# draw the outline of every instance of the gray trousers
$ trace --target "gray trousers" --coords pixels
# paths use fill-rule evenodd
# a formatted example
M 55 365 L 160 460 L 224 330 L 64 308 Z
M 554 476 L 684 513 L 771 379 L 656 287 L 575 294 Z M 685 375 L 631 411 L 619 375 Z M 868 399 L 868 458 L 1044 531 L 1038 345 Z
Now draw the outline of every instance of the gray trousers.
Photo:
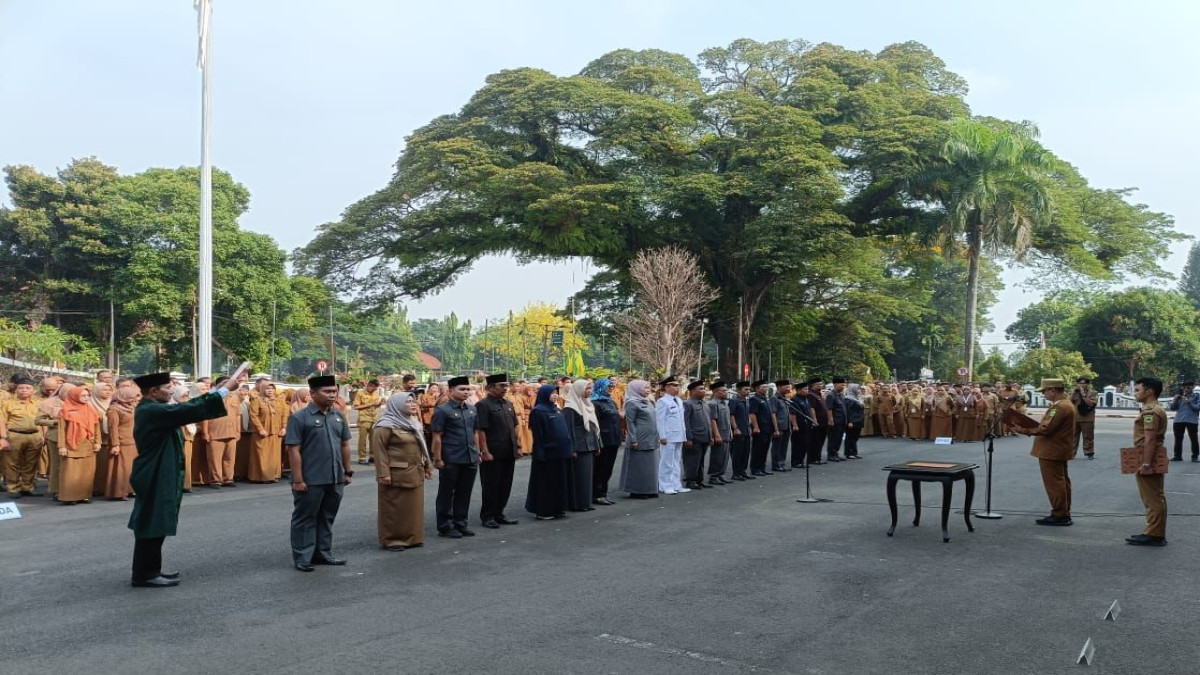
M 684 446 L 682 452 L 683 474 L 683 478 L 685 482 L 690 481 L 703 482 L 705 478 L 703 470 L 704 466 L 704 459 L 709 447 L 708 443 L 693 442 L 691 448 Z
M 779 438 L 772 438 L 771 443 L 771 450 L 772 468 L 786 466 L 787 455 L 791 433 L 790 430 L 784 430 Z
M 713 444 L 711 447 L 708 468 L 708 476 L 722 476 L 725 474 L 728 462 L 730 442 L 726 442 Z
M 339 509 L 344 487 L 343 484 L 310 485 L 306 492 L 292 492 L 294 506 L 291 521 L 291 544 L 294 563 L 311 563 L 315 555 L 322 557 L 332 557 L 332 527 Z

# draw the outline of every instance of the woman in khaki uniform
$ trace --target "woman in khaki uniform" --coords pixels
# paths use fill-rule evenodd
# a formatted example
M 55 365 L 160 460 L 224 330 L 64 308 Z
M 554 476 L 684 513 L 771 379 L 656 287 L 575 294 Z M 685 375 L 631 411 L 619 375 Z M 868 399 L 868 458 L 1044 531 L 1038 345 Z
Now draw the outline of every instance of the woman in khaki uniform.
M 137 450 L 133 435 L 134 409 L 140 396 L 139 390 L 132 387 L 121 387 L 114 395 L 106 416 L 108 451 L 109 455 L 101 457 L 98 463 L 103 463 L 107 466 L 104 496 L 111 500 L 126 500 L 133 493 L 130 483 L 133 462 L 137 455 Z
M 207 439 L 204 432 L 205 427 L 204 423 L 193 424 L 192 440 L 190 482 L 189 486 L 206 485 L 211 479 L 211 474 L 208 467 Z M 208 392 L 210 388 L 207 382 L 200 382 L 192 385 L 189 391 L 189 399 L 198 398 Z
M 375 424 L 372 433 L 371 445 L 378 477 L 378 540 L 381 547 L 392 552 L 424 545 L 424 482 L 432 477 L 433 467 L 425 441 L 416 398 L 407 392 L 400 392 L 388 399 L 384 414 Z
M 195 439 L 198 428 L 198 424 L 188 424 L 181 428 L 183 439 L 183 453 L 185 462 L 183 492 L 188 493 L 192 491 L 193 478 L 192 457 Z M 172 388 L 170 403 L 175 406 L 186 402 L 191 399 L 191 390 L 182 384 Z
M 282 418 L 281 411 L 283 404 L 277 400 L 276 387 L 272 384 L 265 384 L 257 397 L 252 398 L 250 404 L 250 422 L 253 429 L 252 450 L 248 459 L 247 478 L 252 483 L 277 483 L 281 470 L 280 440 L 285 429 L 281 425 Z
M 905 437 L 911 440 L 925 440 L 926 432 L 924 419 L 925 413 L 924 398 L 920 389 L 914 386 L 909 389 L 904 401 L 904 411 L 906 418 Z
M 933 396 L 933 403 L 932 422 L 929 436 L 934 439 L 941 438 L 954 436 L 954 400 L 952 395 L 942 386 Z
M 868 437 L 876 435 L 876 425 L 877 413 L 875 409 L 875 401 L 874 390 L 872 386 L 864 384 L 861 388 L 861 400 L 865 414 L 861 436 Z
M 65 505 L 90 502 L 94 478 L 96 455 L 101 443 L 100 417 L 90 403 L 90 392 L 85 387 L 73 387 L 67 394 L 58 416 L 59 426 L 59 438 L 58 453 L 60 460 L 58 501 Z
M 96 456 L 96 468 L 93 486 L 93 496 L 99 496 L 104 494 L 107 486 L 108 464 L 106 460 L 110 455 L 108 438 L 109 434 L 107 416 L 115 390 L 113 385 L 101 382 L 92 387 L 90 404 L 96 409 L 101 421 L 102 443 L 100 452 Z
M 58 387 L 55 394 L 44 399 L 38 404 L 38 413 L 34 423 L 45 429 L 45 440 L 47 451 L 49 455 L 48 471 L 49 471 L 47 492 L 51 496 L 57 495 L 59 490 L 61 458 L 59 452 L 59 415 L 69 392 L 76 387 L 71 384 L 63 384 Z

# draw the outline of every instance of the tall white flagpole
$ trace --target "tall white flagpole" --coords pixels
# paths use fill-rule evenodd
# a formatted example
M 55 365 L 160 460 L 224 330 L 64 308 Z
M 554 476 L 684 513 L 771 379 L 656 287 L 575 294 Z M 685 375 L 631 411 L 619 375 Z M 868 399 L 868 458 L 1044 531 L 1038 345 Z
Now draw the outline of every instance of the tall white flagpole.
M 198 326 L 197 353 L 195 357 L 196 378 L 212 375 L 212 287 L 213 283 L 212 266 L 213 245 L 212 240 L 212 170 L 210 158 L 211 124 L 211 51 L 210 44 L 212 8 L 210 0 L 194 0 L 194 6 L 198 14 L 199 48 L 197 65 L 202 74 L 202 106 L 201 189 L 199 235 Z

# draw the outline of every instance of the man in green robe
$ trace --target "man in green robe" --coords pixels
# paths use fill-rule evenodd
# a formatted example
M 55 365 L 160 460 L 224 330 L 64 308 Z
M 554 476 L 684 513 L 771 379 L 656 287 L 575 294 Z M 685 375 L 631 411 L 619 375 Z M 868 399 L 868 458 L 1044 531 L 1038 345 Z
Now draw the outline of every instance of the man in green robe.
M 226 387 L 234 387 L 246 377 L 243 367 L 225 386 L 182 404 L 170 404 L 171 379 L 169 373 L 145 375 L 134 380 L 144 396 L 134 414 L 134 437 L 139 453 L 133 464 L 130 482 L 136 495 L 128 527 L 134 532 L 135 540 L 131 584 L 135 587 L 161 588 L 179 585 L 179 572 L 163 572 L 161 550 L 165 538 L 176 534 L 184 480 L 185 462 L 181 427 L 186 425 L 225 416 L 227 412 L 224 399 L 230 391 Z

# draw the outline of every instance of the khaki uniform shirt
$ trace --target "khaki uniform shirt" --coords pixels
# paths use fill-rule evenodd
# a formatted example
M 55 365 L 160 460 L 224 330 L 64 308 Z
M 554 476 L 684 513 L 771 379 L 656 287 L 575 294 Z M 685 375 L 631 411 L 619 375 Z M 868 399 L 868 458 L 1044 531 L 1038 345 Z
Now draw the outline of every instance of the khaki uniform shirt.
M 0 403 L 0 425 L 10 433 L 34 433 L 40 431 L 35 422 L 38 404 L 35 400 L 21 401 L 14 397 Z
M 358 415 L 357 422 L 359 426 L 373 425 L 377 419 L 379 407 L 374 407 L 381 401 L 382 397 L 378 389 L 374 392 L 369 392 L 365 389 L 358 392 L 354 400 L 353 406 L 356 408 L 363 405 L 370 405 L 373 407 L 357 410 Z
M 1145 441 L 1148 435 L 1153 437 L 1155 448 L 1164 446 L 1165 436 L 1167 428 L 1167 416 L 1160 404 L 1156 400 L 1145 404 L 1140 408 L 1139 415 L 1134 425 L 1134 446 L 1140 450 L 1144 448 Z
M 1059 400 L 1048 408 L 1039 425 L 1030 433 L 1034 438 L 1031 455 L 1041 459 L 1065 461 L 1074 458 L 1077 450 L 1075 435 L 1076 409 L 1068 400 Z

